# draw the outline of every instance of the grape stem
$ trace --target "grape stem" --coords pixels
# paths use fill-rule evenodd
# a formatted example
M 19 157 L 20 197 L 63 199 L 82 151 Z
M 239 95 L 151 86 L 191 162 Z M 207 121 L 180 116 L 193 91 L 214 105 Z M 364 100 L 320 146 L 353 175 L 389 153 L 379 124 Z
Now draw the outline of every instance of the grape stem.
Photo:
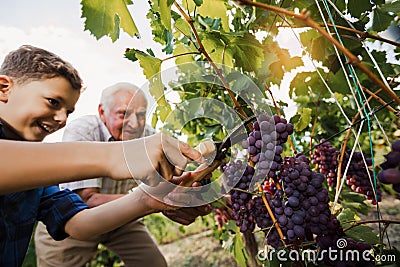
M 238 191 L 250 194 L 257 195 L 258 195 L 258 193 L 254 193 L 249 191 L 238 188 L 232 188 L 232 190 Z
M 272 211 L 266 198 L 262 188 L 260 184 L 258 184 L 258 188 L 262 198 L 264 204 L 267 209 L 268 212 L 272 220 L 275 227 L 276 228 L 281 240 L 284 245 L 285 246 L 286 246 L 284 240 L 284 236 L 282 231 Z

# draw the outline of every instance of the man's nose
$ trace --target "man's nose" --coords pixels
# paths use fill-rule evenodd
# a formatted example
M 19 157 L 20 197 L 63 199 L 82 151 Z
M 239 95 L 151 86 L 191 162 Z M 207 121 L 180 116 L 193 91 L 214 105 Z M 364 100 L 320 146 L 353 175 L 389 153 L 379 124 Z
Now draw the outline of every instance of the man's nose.
M 134 128 L 136 128 L 138 125 L 138 121 L 137 117 L 135 113 L 132 113 L 128 119 L 127 123 L 129 127 Z

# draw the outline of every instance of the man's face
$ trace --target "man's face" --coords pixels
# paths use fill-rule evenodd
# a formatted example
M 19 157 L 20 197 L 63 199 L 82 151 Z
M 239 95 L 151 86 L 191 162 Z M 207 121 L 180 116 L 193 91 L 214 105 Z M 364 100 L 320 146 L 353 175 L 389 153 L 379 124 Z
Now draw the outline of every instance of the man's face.
M 64 77 L 54 77 L 56 78 L 30 81 L 20 84 L 16 83 L 12 83 L 7 99 L 2 101 L 0 109 L 0 117 L 9 125 L 4 125 L 5 132 L 7 137 L 13 139 L 24 139 L 28 141 L 41 141 L 48 135 L 64 127 L 68 116 L 74 109 L 77 101 L 80 95 L 80 91 L 73 89 L 70 83 Z
M 143 92 L 134 93 L 126 91 L 120 91 L 113 95 L 113 101 L 108 108 L 100 105 L 99 110 L 100 116 L 114 139 L 118 141 L 138 138 L 142 136 L 146 122 L 146 116 L 147 102 Z

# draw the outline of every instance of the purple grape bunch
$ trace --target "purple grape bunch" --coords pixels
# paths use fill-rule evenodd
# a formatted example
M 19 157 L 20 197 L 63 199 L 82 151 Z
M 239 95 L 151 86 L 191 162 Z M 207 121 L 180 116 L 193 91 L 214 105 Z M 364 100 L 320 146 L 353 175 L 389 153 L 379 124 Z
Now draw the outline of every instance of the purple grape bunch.
M 370 201 L 374 205 L 382 199 L 382 194 L 379 188 L 379 184 L 376 185 L 376 198 L 370 179 L 373 175 L 368 167 L 372 165 L 372 160 L 367 158 L 365 160 L 361 152 L 354 152 L 346 175 L 346 184 L 355 192 L 365 195 L 366 199 Z M 336 186 L 339 165 L 338 161 L 340 153 L 331 143 L 326 141 L 323 139 L 314 151 L 311 157 L 311 163 L 317 165 L 319 170 L 325 177 L 329 186 L 334 187 Z M 350 155 L 350 151 L 346 151 L 343 159 L 340 177 L 342 177 L 346 167 L 349 163 Z
M 365 195 L 366 199 L 372 202 L 371 204 L 375 205 L 382 200 L 382 193 L 379 188 L 380 188 L 379 184 L 376 184 L 376 197 L 375 195 L 372 183 L 369 177 L 373 178 L 373 173 L 368 167 L 372 166 L 372 160 L 368 158 L 365 159 L 365 163 L 363 156 L 361 152 L 354 152 L 346 175 L 346 184 L 349 185 L 354 192 Z M 349 161 L 350 153 L 346 151 L 343 161 L 343 166 L 347 165 Z
M 255 166 L 259 179 L 265 180 L 267 176 L 271 178 L 276 178 L 276 173 L 280 170 L 280 166 L 282 162 L 282 158 L 281 155 L 283 151 L 283 146 L 287 141 L 289 135 L 293 133 L 293 125 L 287 122 L 287 120 L 277 115 L 269 116 L 265 114 L 260 114 L 257 119 L 253 124 L 253 130 L 249 135 L 247 139 L 242 142 L 242 147 L 247 150 L 251 161 Z
M 383 183 L 386 184 L 392 184 L 392 188 L 397 192 L 400 193 L 400 140 L 397 140 L 393 142 L 391 147 L 392 151 L 385 155 L 386 160 L 379 166 L 383 169 L 382 170 L 378 175 L 379 180 Z
M 338 160 L 339 153 L 335 147 L 333 147 L 331 143 L 322 139 L 320 143 L 311 156 L 311 163 L 317 165 L 320 173 L 324 175 L 327 180 L 328 185 L 334 187 L 336 186 L 337 174 Z
M 250 184 L 254 174 L 254 168 L 249 165 L 243 163 L 243 162 L 239 160 L 237 161 L 228 163 L 224 168 L 224 173 L 227 177 L 226 181 L 228 186 L 233 187 L 230 192 L 230 197 L 232 205 L 232 216 L 235 221 L 241 232 L 253 231 L 255 227 L 254 218 L 250 212 L 254 206 L 254 201 L 252 198 L 253 194 L 248 191 Z

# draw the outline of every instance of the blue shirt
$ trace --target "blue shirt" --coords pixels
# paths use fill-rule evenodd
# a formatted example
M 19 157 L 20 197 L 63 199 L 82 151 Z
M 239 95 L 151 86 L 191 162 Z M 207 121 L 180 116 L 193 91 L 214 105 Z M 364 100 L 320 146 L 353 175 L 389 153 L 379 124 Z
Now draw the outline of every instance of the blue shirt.
M 39 220 L 45 224 L 50 235 L 56 240 L 61 240 L 69 236 L 64 231 L 65 223 L 77 213 L 88 207 L 81 199 L 78 195 L 73 193 L 69 190 L 64 190 L 60 191 L 58 186 L 47 187 L 3 195 L 0 195 L 0 266 L 11 267 L 18 267 L 22 265 L 31 237 L 35 223 Z M 1 122 L 0 124 L 0 138 L 4 138 Z

